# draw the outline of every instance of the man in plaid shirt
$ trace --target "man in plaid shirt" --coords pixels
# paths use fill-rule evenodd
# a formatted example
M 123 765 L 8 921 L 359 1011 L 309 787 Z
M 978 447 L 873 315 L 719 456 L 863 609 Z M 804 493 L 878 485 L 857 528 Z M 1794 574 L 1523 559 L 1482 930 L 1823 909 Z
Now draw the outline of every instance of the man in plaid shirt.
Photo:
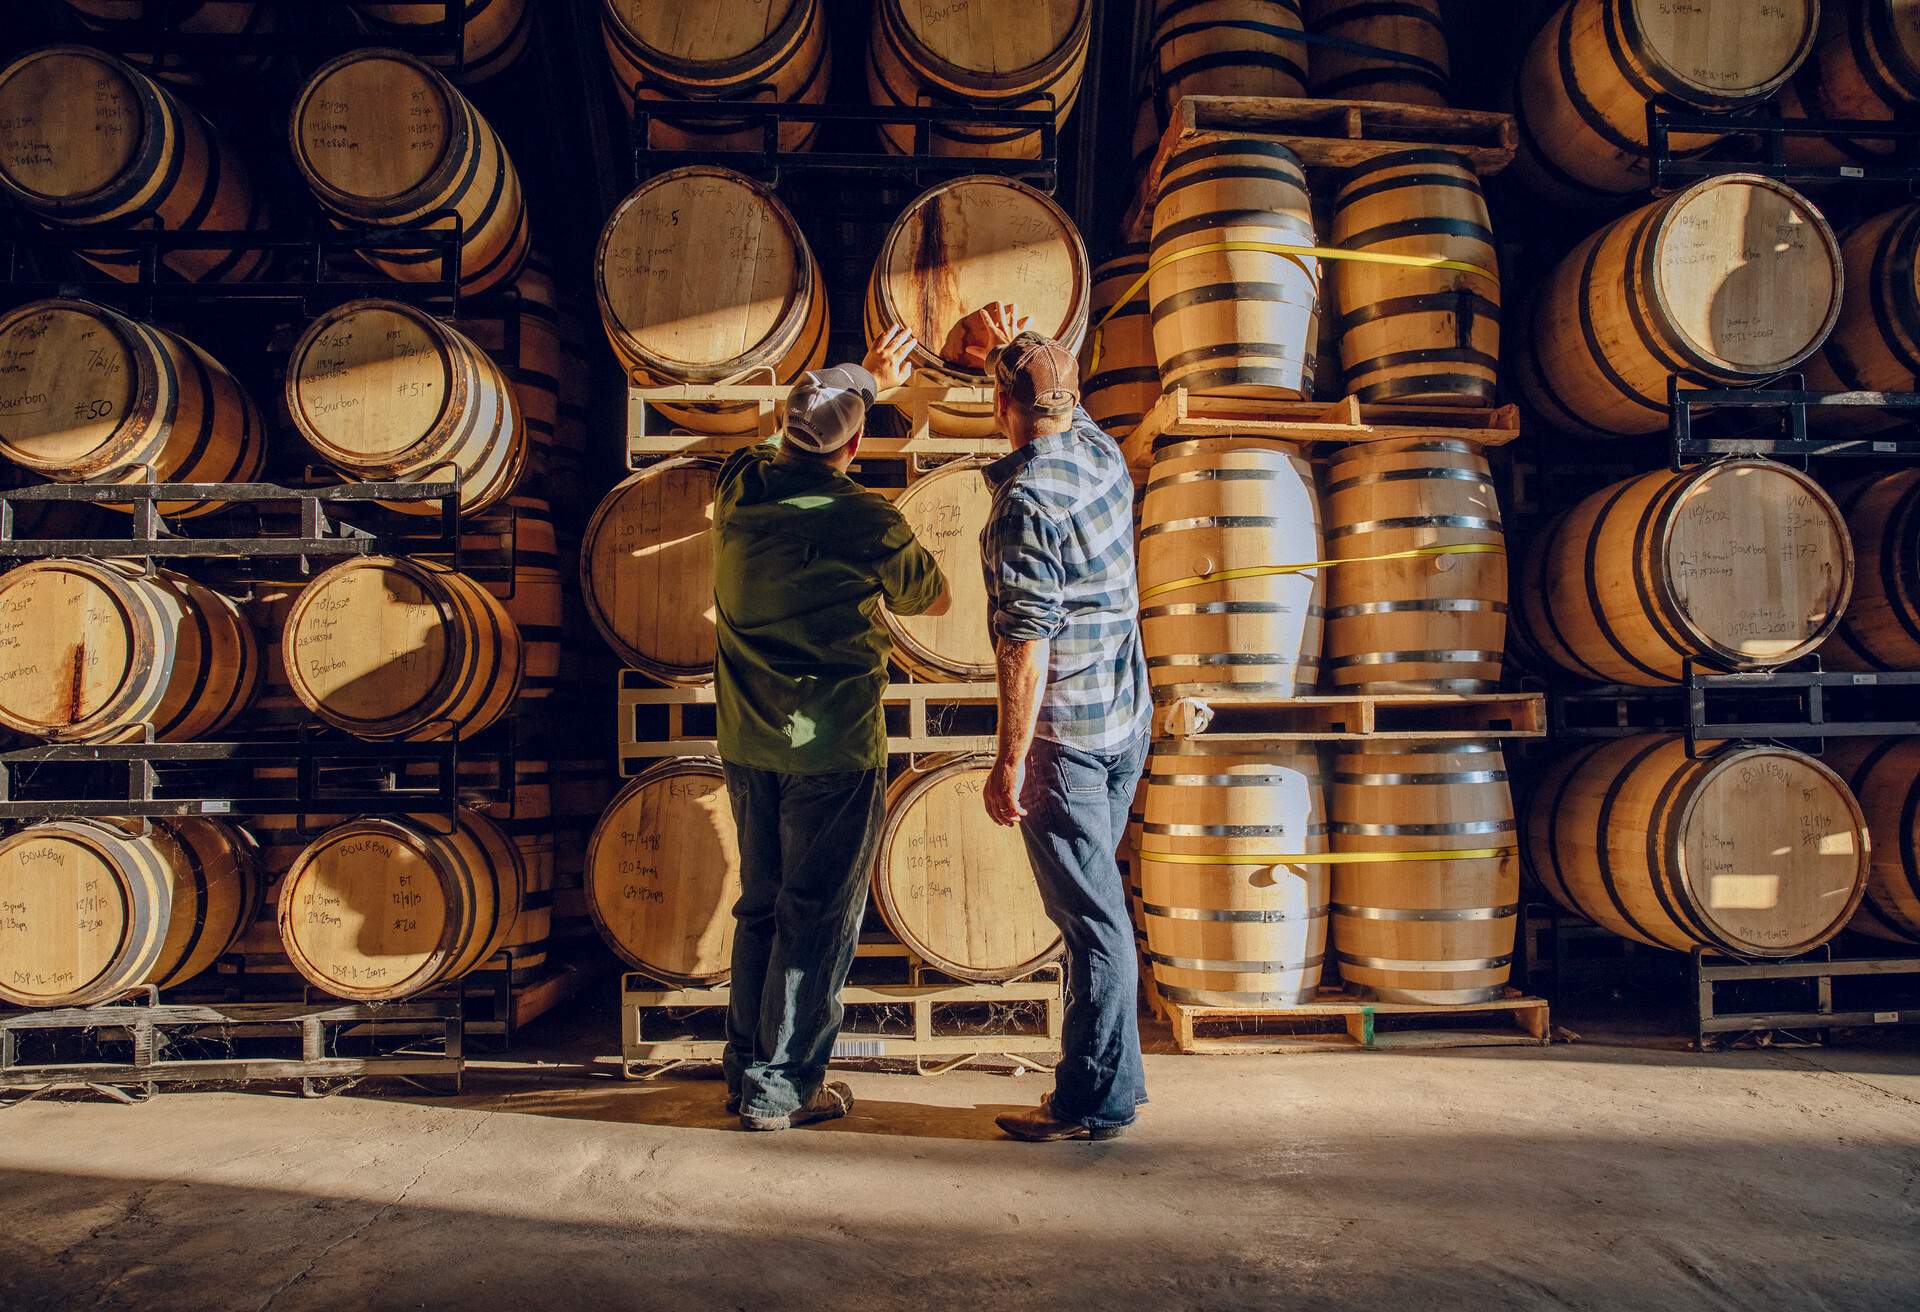
M 1151 703 L 1138 625 L 1131 475 L 1119 447 L 1079 406 L 1078 362 L 1059 344 L 1029 331 L 1012 306 L 997 304 L 976 312 L 957 331 L 995 375 L 995 424 L 1014 449 L 984 470 L 995 500 L 982 543 L 1000 698 L 998 752 L 983 796 L 994 821 L 1020 827 L 1048 914 L 1063 933 L 1067 958 L 1067 1007 L 1055 1091 L 1038 1109 L 998 1117 L 1000 1127 L 1014 1137 L 1035 1141 L 1118 1137 L 1146 1098 L 1137 1022 L 1137 966 L 1128 900 L 1115 857 L 1147 750 Z

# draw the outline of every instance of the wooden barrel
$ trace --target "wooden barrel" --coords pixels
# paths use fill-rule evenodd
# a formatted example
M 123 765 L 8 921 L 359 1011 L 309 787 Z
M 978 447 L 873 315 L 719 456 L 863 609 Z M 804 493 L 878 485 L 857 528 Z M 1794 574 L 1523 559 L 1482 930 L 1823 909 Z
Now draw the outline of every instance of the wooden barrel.
M 992 301 L 1013 301 L 1032 321 L 1033 329 L 1077 353 L 1086 333 L 1090 304 L 1090 268 L 1084 244 L 1067 213 L 1051 199 L 1023 182 L 977 174 L 939 183 L 910 204 L 886 235 L 867 287 L 864 327 L 870 344 L 902 324 L 917 338 L 915 381 L 925 386 L 989 387 L 988 374 L 940 355 L 951 330 L 962 318 Z M 931 406 L 931 427 L 947 436 L 983 437 L 995 432 L 990 405 Z
M 1297 247 L 1317 244 L 1300 159 L 1276 138 L 1244 137 L 1193 145 L 1169 157 L 1153 213 L 1150 257 L 1156 267 L 1149 284 L 1154 345 L 1163 387 L 1216 395 L 1295 398 L 1311 393 L 1320 279 L 1318 259 L 1269 250 L 1214 250 L 1220 243 L 1249 243 L 1271 247 Z
M 0 725 L 57 742 L 119 742 L 144 740 L 187 741 L 215 732 L 240 714 L 254 695 L 261 675 L 261 658 L 253 632 L 232 600 L 182 576 L 159 569 L 145 575 L 135 563 L 108 560 L 47 559 L 19 565 L 0 577 Z
M 1148 765 L 1140 850 L 1141 891 L 1151 961 L 1158 990 L 1168 1001 L 1203 1006 L 1292 1006 L 1312 1001 L 1319 980 L 1326 947 L 1329 896 L 1328 864 L 1310 859 L 1330 850 L 1321 765 L 1311 745 L 1300 751 L 1286 743 L 1262 753 L 1214 753 L 1166 741 L 1156 745 Z
M 1330 932 L 1343 982 L 1383 1001 L 1434 1004 L 1474 1003 L 1502 997 L 1510 975 L 1518 917 L 1520 870 L 1514 812 L 1505 760 L 1497 741 L 1353 745 L 1336 756 L 1332 781 L 1332 848 L 1354 858 L 1333 868 Z
M 1846 231 L 1839 242 L 1844 269 L 1844 293 L 1838 319 L 1823 348 L 1806 362 L 1807 385 L 1819 391 L 1850 390 L 1908 392 L 1920 390 L 1920 264 L 1915 261 L 1920 247 L 1920 205 L 1911 205 L 1876 215 Z M 1903 421 L 1895 414 L 1862 409 L 1837 413 L 1832 420 L 1855 432 L 1898 427 Z
M 1021 977 L 1056 957 L 1061 949 L 1061 933 L 1047 916 L 1019 831 L 993 823 L 981 799 L 991 759 L 984 755 L 951 754 L 927 758 L 898 775 L 889 786 L 872 883 L 875 901 L 889 929 L 914 952 L 940 972 L 968 981 L 997 981 Z
M 356 481 L 458 481 L 462 514 L 476 514 L 507 497 L 526 467 L 527 445 L 515 391 L 498 365 L 479 347 L 431 315 L 398 301 L 358 300 L 330 310 L 311 323 L 292 352 L 286 379 L 287 408 L 303 438 L 332 466 Z M 392 509 L 419 515 L 439 515 L 440 502 L 388 502 Z
M 1910 469 L 1885 473 L 1835 489 L 1839 511 L 1850 532 L 1853 556 L 1859 566 L 1844 616 L 1831 642 L 1821 649 L 1822 661 L 1831 668 L 1850 670 L 1908 670 L 1920 668 L 1920 470 Z
M 451 77 L 462 85 L 477 85 L 510 69 L 525 52 L 532 32 L 534 5 L 528 0 L 463 0 L 462 54 L 459 69 L 445 66 Z M 374 36 L 406 36 L 448 21 L 451 7 L 442 0 L 434 3 L 361 3 L 358 8 Z
M 1760 5 L 1734 0 L 1679 4 L 1663 0 L 1568 0 L 1533 40 L 1519 71 L 1515 93 L 1520 147 L 1514 163 L 1524 182 L 1543 195 L 1568 205 L 1645 190 L 1649 182 L 1646 120 L 1649 103 L 1686 114 L 1732 112 L 1754 108 L 1772 97 L 1811 53 L 1820 5 L 1817 0 L 1788 0 Z M 1675 155 L 1700 154 L 1721 139 L 1719 133 L 1674 133 L 1670 139 Z
M 1686 658 L 1718 670 L 1756 670 L 1781 665 L 1816 649 L 1838 625 L 1852 587 L 1855 560 L 1839 508 L 1808 474 L 1770 460 L 1734 459 L 1678 471 L 1659 470 L 1601 489 L 1551 524 L 1527 557 L 1519 589 L 1524 626 L 1533 647 L 1566 671 L 1601 682 L 1654 685 L 1681 681 Z
M 1150 681 L 1158 699 L 1225 687 L 1289 697 L 1314 690 L 1321 664 L 1323 569 L 1296 569 L 1324 559 L 1314 473 L 1291 444 L 1264 439 L 1232 437 L 1179 443 L 1156 451 L 1143 502 L 1138 553 L 1142 635 Z
M 183 984 L 209 969 L 238 942 L 254 922 L 263 900 L 264 883 L 254 841 L 234 825 L 197 817 L 153 820 L 149 840 L 158 846 L 172 877 L 171 911 L 158 959 L 144 982 L 162 990 Z
M 644 385 L 792 382 L 824 361 L 828 317 L 823 276 L 800 228 L 769 187 L 721 167 L 696 166 L 663 173 L 640 186 L 614 213 L 601 235 L 594 279 L 603 323 L 616 357 Z M 759 421 L 755 404 L 659 405 L 668 418 L 697 432 L 751 432 Z
M 824 0 L 767 0 L 758 4 L 718 6 L 699 0 L 601 0 L 603 39 L 617 86 L 630 112 L 636 100 L 658 102 L 664 112 L 676 102 L 767 100 L 782 104 L 823 104 L 831 78 L 831 53 Z M 764 129 L 737 121 L 675 123 L 665 117 L 652 120 L 648 140 L 654 148 L 711 150 L 758 149 L 764 143 Z M 817 124 L 789 122 L 780 128 L 779 145 L 782 150 L 807 150 L 818 134 Z
M 514 753 L 509 763 L 499 754 L 488 752 L 461 759 L 457 764 L 456 787 L 459 802 L 496 822 L 520 852 L 523 875 L 522 897 L 506 947 L 517 948 L 514 970 L 542 963 L 551 936 L 555 845 L 550 764 L 545 759 Z M 440 767 L 425 761 L 409 764 L 402 777 L 407 786 L 433 788 L 440 780 Z M 341 818 L 320 822 L 308 816 L 304 827 L 309 831 L 339 823 Z M 503 763 L 511 767 L 504 783 L 501 774 Z
M 1847 928 L 1878 938 L 1920 944 L 1920 737 L 1843 738 L 1829 742 L 1825 760 L 1846 782 L 1862 808 L 1871 838 L 1871 856 L 1864 898 Z
M 521 681 L 525 648 L 502 603 L 469 577 L 428 559 L 369 556 L 342 562 L 316 577 L 295 600 L 287 618 L 281 651 L 293 692 L 314 714 L 329 724 L 363 738 L 417 740 L 448 735 L 465 738 L 486 729 L 513 703 Z
M 232 374 L 195 345 L 165 330 L 137 323 L 89 301 L 44 299 L 0 317 L 0 455 L 47 478 L 65 482 L 244 482 L 257 479 L 265 462 L 265 433 L 260 414 Z M 207 513 L 225 503 L 161 502 L 162 512 L 183 517 Z
M 550 471 L 557 443 L 562 379 L 572 365 L 562 344 L 562 313 L 550 266 L 533 253 L 510 289 L 478 309 L 468 303 L 452 326 L 496 364 L 512 386 L 527 446 L 526 473 L 541 476 Z
M 1503 670 L 1508 592 L 1505 537 L 1495 488 L 1483 449 L 1469 441 L 1437 436 L 1351 445 L 1332 456 L 1325 486 L 1326 557 L 1341 562 L 1326 572 L 1325 664 L 1333 686 L 1381 692 L 1486 692 L 1497 686 Z
M 1612 740 L 1563 757 L 1541 783 L 1529 804 L 1525 842 L 1532 870 L 1555 901 L 1616 933 L 1660 948 L 1762 958 L 1790 957 L 1819 947 L 1845 926 L 1861 900 L 1868 876 L 1868 838 L 1861 808 L 1838 774 L 1811 756 L 1781 746 L 1729 746 L 1702 759 L 1690 760 L 1681 734 L 1648 734 Z
M 148 77 L 114 56 L 79 46 L 51 46 L 21 56 L 0 71 L 0 191 L 47 223 L 74 228 L 141 229 L 188 232 L 265 228 L 268 221 L 266 204 L 254 191 L 244 166 L 202 117 Z M 232 251 L 183 249 L 162 254 L 161 266 L 187 280 L 231 282 L 256 278 L 268 263 L 267 253 L 256 248 Z M 140 277 L 138 256 L 122 247 L 80 250 L 81 257 L 122 282 Z
M 1161 391 L 1158 367 L 1154 351 L 1146 285 L 1142 284 L 1116 312 L 1113 307 L 1147 271 L 1147 246 L 1134 245 L 1094 268 L 1089 323 L 1099 326 L 1088 334 L 1081 361 L 1083 407 L 1096 422 L 1115 439 L 1126 438 L 1158 401 Z
M 412 56 L 394 51 L 358 50 L 326 63 L 309 79 L 296 100 L 291 129 L 293 155 L 304 180 L 323 209 L 342 224 L 416 228 L 437 212 L 453 211 L 460 219 L 460 283 L 463 294 L 476 296 L 512 281 L 520 271 L 528 249 L 528 227 L 520 180 L 498 134 L 442 74 Z M 367 258 L 376 268 L 401 281 L 430 282 L 446 276 L 438 249 L 400 245 Z M 438 218 L 425 226 L 444 229 L 450 222 Z
M 1053 111 L 1057 128 L 1064 125 L 1077 100 L 1088 57 L 1094 0 L 964 0 L 960 4 L 905 0 L 878 0 L 870 27 L 867 74 L 870 98 L 877 107 L 977 107 L 1004 110 Z M 937 123 L 930 128 L 928 147 L 935 155 L 1032 158 L 1040 152 L 1040 133 L 1016 128 Z M 912 124 L 881 124 L 880 133 L 889 150 L 914 154 L 919 147 Z
M 1858 0 L 1848 3 L 1830 3 L 1823 4 L 1815 50 L 1775 100 L 1782 117 L 1890 122 L 1911 114 L 1920 101 L 1920 7 L 1911 0 Z M 1839 165 L 1887 162 L 1899 148 L 1895 141 L 1845 136 L 1807 137 L 1787 136 L 1783 143 L 1789 161 Z
M 1840 314 L 1843 278 L 1839 244 L 1819 212 L 1795 191 L 1758 175 L 1731 174 L 1707 179 L 1623 217 L 1596 232 L 1562 259 L 1535 294 L 1517 365 L 1520 391 L 1535 413 L 1555 427 L 1605 436 L 1635 435 L 1667 428 L 1669 378 L 1697 387 L 1751 386 L 1790 369 L 1818 349 Z
M 554 842 L 554 881 L 552 935 L 559 939 L 598 939 L 586 900 L 586 857 L 593 832 L 616 791 L 618 781 L 607 768 L 604 758 L 582 757 L 555 759 L 550 765 Z
M 719 461 L 685 457 L 661 462 L 635 473 L 610 491 L 589 520 L 580 551 L 582 596 L 594 624 L 623 661 L 667 683 L 699 684 L 712 681 L 715 657 L 713 559 L 710 533 Z
M 518 632 L 525 655 L 520 699 L 535 700 L 552 697 L 560 684 L 567 587 L 549 504 L 536 498 L 515 495 L 501 512 L 464 526 L 462 548 L 464 560 L 490 563 L 487 569 L 476 571 L 476 580 L 501 603 Z
M 511 934 L 525 879 L 518 850 L 495 822 L 469 808 L 460 807 L 450 833 L 445 815 L 354 819 L 328 830 L 305 848 L 284 878 L 278 902 L 279 927 L 286 952 L 296 970 L 320 991 L 352 1001 L 381 1001 L 403 998 L 460 978 L 498 952 Z
M 148 980 L 158 963 L 171 916 L 173 879 L 165 846 L 110 822 L 83 819 L 52 821 L 23 828 L 0 840 L 0 999 L 21 1007 L 83 1006 L 114 999 Z
M 1456 269 L 1429 269 L 1354 261 L 1332 261 L 1329 277 L 1338 313 L 1339 350 L 1347 391 L 1361 401 L 1448 405 L 1493 404 L 1499 360 L 1501 292 L 1491 220 L 1474 171 L 1462 156 L 1443 150 L 1410 150 L 1377 157 L 1344 173 L 1333 222 L 1334 244 L 1344 250 L 1455 261 L 1485 271 L 1485 276 Z
M 1157 0 L 1155 25 L 1148 60 L 1161 105 L 1169 116 L 1180 100 L 1188 96 L 1300 97 L 1306 94 L 1308 54 L 1300 35 L 1304 26 L 1299 0 Z
M 66 6 L 88 30 L 121 40 L 136 38 L 162 18 L 173 17 L 173 30 L 189 36 L 261 36 L 275 30 L 275 5 L 221 0 L 189 0 L 179 4 L 164 0 L 65 0 Z M 171 51 L 122 51 L 121 57 L 152 75 L 173 84 L 193 86 L 203 84 L 208 62 Z M 258 73 L 266 62 L 257 56 L 223 52 L 218 62 L 223 70 L 237 66 L 251 73 Z
M 1323 99 L 1403 103 L 1441 107 L 1448 105 L 1451 92 L 1451 61 L 1439 0 L 1306 0 L 1307 31 L 1330 42 L 1313 46 L 1310 63 L 1312 96 Z M 1352 49 L 1332 44 L 1333 40 L 1371 49 Z
M 1130 191 L 1137 191 L 1145 181 L 1151 162 L 1160 146 L 1165 126 L 1158 103 L 1150 92 L 1142 93 L 1137 108 L 1131 146 Z
M 979 564 L 981 539 L 992 510 L 992 492 L 975 461 L 955 461 L 913 481 L 894 503 L 917 539 L 941 565 L 953 602 L 944 616 L 897 616 L 882 604 L 881 615 L 892 638 L 894 661 L 911 677 L 931 682 L 993 680 L 995 659 L 984 576 Z
M 719 762 L 688 758 L 664 761 L 633 780 L 613 799 L 592 835 L 586 857 L 587 904 L 594 923 L 609 946 L 631 966 L 668 985 L 682 987 L 723 984 L 730 975 L 735 922 L 732 911 L 741 894 L 738 834 Z

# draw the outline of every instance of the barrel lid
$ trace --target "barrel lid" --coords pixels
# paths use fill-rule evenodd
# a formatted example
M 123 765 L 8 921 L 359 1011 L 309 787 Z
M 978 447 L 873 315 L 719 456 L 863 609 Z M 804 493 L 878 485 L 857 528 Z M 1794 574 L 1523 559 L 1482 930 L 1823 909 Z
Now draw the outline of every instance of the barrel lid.
M 754 3 L 716 3 L 712 0 L 605 0 L 608 15 L 632 40 L 644 46 L 665 65 L 690 74 L 725 72 L 713 67 L 737 60 L 770 43 L 784 44 L 813 8 L 813 0 L 758 0 Z
M 995 0 L 891 0 L 890 8 L 897 10 L 909 33 L 927 53 L 948 66 L 942 73 L 975 71 L 997 76 L 1015 75 L 1054 59 L 1066 44 L 1081 38 L 1089 28 L 1092 0 L 1026 0 L 1014 7 Z
M 114 703 L 135 673 L 133 620 L 121 596 L 98 577 L 101 567 L 86 562 L 50 560 L 19 567 L 0 578 L 0 652 L 7 657 L 0 669 L 0 721 L 25 732 L 53 734 L 86 722 Z
M 912 483 L 894 503 L 916 537 L 941 566 L 952 596 L 952 606 L 943 616 L 898 616 L 882 610 L 896 642 L 914 664 L 929 667 L 955 678 L 991 679 L 994 663 L 984 575 L 978 566 L 980 537 L 987 524 L 993 501 L 991 489 L 975 464 L 952 463 Z
M 703 680 L 711 677 L 715 656 L 713 570 L 711 528 L 718 464 L 711 460 L 685 459 L 660 463 L 634 474 L 610 491 L 595 510 L 582 539 L 581 566 L 584 596 L 595 624 L 623 658 L 663 680 Z
M 1788 187 L 1758 175 L 1734 174 L 1704 180 L 1668 201 L 1647 257 L 1660 307 L 1698 363 L 1711 370 L 1751 377 L 1767 377 L 1800 362 L 1821 345 L 1840 313 L 1841 265 L 1838 243 L 1826 221 L 1806 199 Z
M 29 1006 L 39 999 L 59 999 L 83 989 L 111 968 L 127 942 L 130 916 L 125 886 L 99 848 L 87 841 L 83 826 L 65 825 L 22 829 L 0 842 L 0 942 L 6 945 L 0 983 L 9 998 Z
M 40 471 L 60 475 L 100 454 L 141 404 L 151 407 L 157 398 L 141 392 L 155 383 L 144 357 L 126 331 L 132 326 L 117 316 L 85 302 L 50 300 L 27 305 L 0 319 L 0 447 L 10 459 Z
M 444 593 L 429 582 L 430 576 L 418 565 L 385 557 L 370 557 L 339 564 L 320 575 L 302 591 L 289 617 L 283 640 L 283 656 L 297 693 L 311 705 L 325 706 L 330 721 L 378 728 L 405 722 L 441 699 L 454 657 L 451 639 L 456 621 Z
M 339 987 L 355 993 L 391 992 L 433 970 L 445 954 L 450 927 L 447 893 L 433 859 L 416 837 L 392 822 L 360 819 L 329 829 L 303 851 L 286 874 L 278 910 L 283 940 L 298 969 L 321 987 Z
M 738 836 L 726 783 L 717 762 L 690 759 L 657 765 L 628 784 L 609 806 L 591 838 L 587 854 L 588 907 L 596 925 L 613 949 L 634 967 L 671 983 L 700 984 L 722 982 L 730 972 L 734 924 L 732 909 L 740 894 Z
M 134 163 L 149 131 L 145 103 L 132 70 L 110 56 L 82 47 L 60 46 L 23 55 L 0 74 L 0 179 L 27 204 L 60 205 L 82 201 L 110 186 Z
M 295 348 L 288 390 L 289 407 L 303 434 L 326 456 L 354 463 L 395 462 L 436 430 L 453 400 L 454 374 L 442 341 L 446 330 L 415 309 L 400 303 L 368 300 L 343 305 L 313 323 Z
M 388 51 L 355 51 L 322 68 L 306 85 L 293 117 L 294 149 L 309 180 L 352 202 L 389 202 L 423 188 L 443 167 L 456 136 L 459 114 L 450 85 L 430 67 L 403 53 Z
M 1779 0 L 1773 3 L 1675 3 L 1671 0 L 1632 0 L 1620 38 L 1633 54 L 1652 64 L 1656 79 L 1668 91 L 1688 101 L 1712 106 L 1722 97 L 1745 99 L 1764 96 L 1785 82 L 1811 51 L 1820 14 L 1817 0 Z

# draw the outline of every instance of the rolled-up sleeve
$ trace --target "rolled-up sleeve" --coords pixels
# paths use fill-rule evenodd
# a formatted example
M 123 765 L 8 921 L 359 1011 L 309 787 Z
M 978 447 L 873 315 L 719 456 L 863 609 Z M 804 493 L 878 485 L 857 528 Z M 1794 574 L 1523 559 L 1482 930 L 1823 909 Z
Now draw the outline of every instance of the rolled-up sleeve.
M 984 561 L 991 609 L 991 626 L 994 636 L 1014 641 L 1049 641 L 1059 633 L 1066 623 L 1060 529 L 1051 516 L 1031 499 L 1015 491 L 1003 498 L 988 531 Z

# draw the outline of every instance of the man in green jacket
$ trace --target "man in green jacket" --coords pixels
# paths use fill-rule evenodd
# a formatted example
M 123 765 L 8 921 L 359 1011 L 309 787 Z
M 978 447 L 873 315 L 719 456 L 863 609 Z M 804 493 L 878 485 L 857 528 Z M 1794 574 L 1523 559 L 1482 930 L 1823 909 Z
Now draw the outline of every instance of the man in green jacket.
M 720 473 L 713 519 L 717 629 L 717 735 L 740 841 L 743 891 L 737 904 L 725 1068 L 730 1104 L 748 1130 L 778 1130 L 848 1114 L 853 1098 L 845 1083 L 822 1083 L 843 1014 L 838 997 L 851 967 L 884 809 L 886 746 L 881 704 L 892 641 L 878 614 L 882 602 L 899 615 L 943 614 L 951 602 L 940 569 L 892 504 L 847 477 L 874 395 L 906 380 L 914 338 L 898 328 L 872 349 L 862 366 L 845 365 L 808 373 L 790 396 L 783 439 L 733 454 Z

